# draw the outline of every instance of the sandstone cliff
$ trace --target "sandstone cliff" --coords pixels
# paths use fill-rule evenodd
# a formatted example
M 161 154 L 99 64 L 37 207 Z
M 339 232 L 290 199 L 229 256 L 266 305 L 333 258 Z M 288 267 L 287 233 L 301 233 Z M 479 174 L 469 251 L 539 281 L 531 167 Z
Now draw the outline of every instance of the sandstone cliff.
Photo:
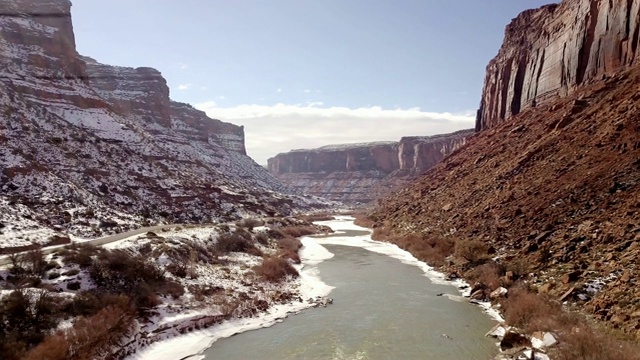
M 41 242 L 54 233 L 52 229 L 88 236 L 120 230 L 150 221 L 192 222 L 234 218 L 247 214 L 287 214 L 295 207 L 305 208 L 318 201 L 297 196 L 295 191 L 279 182 L 245 154 L 243 128 L 210 118 L 188 105 L 171 101 L 165 80 L 157 70 L 149 68 L 128 68 L 105 65 L 78 54 L 76 50 L 68 0 L 27 1 L 0 0 L 0 187 L 0 247 L 8 240 L 14 245 L 27 245 L 32 241 Z
M 635 338 L 640 338 L 640 320 L 638 308 L 640 270 L 637 265 L 640 252 L 640 75 L 637 50 L 640 21 L 640 1 L 566 0 L 560 4 L 524 12 L 508 26 L 504 43 L 497 57 L 489 63 L 478 123 L 478 133 L 461 149 L 445 159 L 411 185 L 382 200 L 371 215 L 378 238 L 394 242 L 420 258 L 484 284 L 489 291 L 524 279 L 527 287 L 575 308 L 580 309 Z
M 547 103 L 559 96 L 566 96 L 574 92 L 578 87 L 614 74 L 637 62 L 640 57 L 640 0 L 572 0 L 523 12 L 506 27 L 504 42 L 497 55 L 488 65 L 480 107 L 477 118 L 476 131 L 489 128 L 529 107 Z
M 464 145 L 468 137 L 473 134 L 473 130 L 464 130 L 450 134 L 424 137 L 403 137 L 399 142 L 381 142 L 324 146 L 316 149 L 302 149 L 280 154 L 268 160 L 268 170 L 282 181 L 305 193 L 315 195 L 350 204 L 361 204 L 370 202 L 400 182 L 420 174 L 432 167 L 446 156 Z

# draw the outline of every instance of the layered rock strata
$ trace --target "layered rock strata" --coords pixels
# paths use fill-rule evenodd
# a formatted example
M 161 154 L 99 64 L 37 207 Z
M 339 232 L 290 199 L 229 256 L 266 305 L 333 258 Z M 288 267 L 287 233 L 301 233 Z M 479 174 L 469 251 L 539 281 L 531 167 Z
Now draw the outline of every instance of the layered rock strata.
M 547 103 L 559 96 L 566 96 L 576 91 L 578 87 L 610 76 L 639 61 L 640 53 L 640 0 L 571 0 L 523 12 L 506 27 L 504 42 L 497 55 L 488 65 L 476 127 L 478 131 L 492 127 L 527 108 Z
M 6 234 L 0 233 L 0 247 L 4 237 L 18 238 L 17 234 L 32 231 L 26 228 L 42 226 L 88 236 L 100 234 L 104 229 L 99 224 L 108 217 L 109 231 L 147 221 L 196 222 L 238 217 L 249 214 L 273 215 L 290 213 L 295 207 L 305 208 L 318 201 L 299 197 L 293 189 L 281 183 L 245 154 L 243 127 L 212 119 L 189 105 L 171 101 L 166 81 L 157 70 L 149 68 L 130 68 L 105 65 L 77 54 L 71 21 L 70 2 L 66 0 L 31 1 L 0 0 L 0 193 L 3 206 L 0 216 Z M 21 204 L 28 205 L 21 212 L 10 208 Z M 23 242 L 36 241 L 34 236 L 27 236 Z M 94 214 L 84 218 L 81 213 Z
M 324 146 L 316 149 L 301 149 L 279 154 L 268 160 L 269 171 L 282 181 L 305 193 L 324 197 L 349 204 L 364 204 L 372 201 L 401 182 L 420 174 L 432 167 L 446 156 L 464 145 L 468 137 L 473 134 L 473 130 L 463 130 L 451 134 L 420 137 L 403 137 L 399 142 L 381 142 Z

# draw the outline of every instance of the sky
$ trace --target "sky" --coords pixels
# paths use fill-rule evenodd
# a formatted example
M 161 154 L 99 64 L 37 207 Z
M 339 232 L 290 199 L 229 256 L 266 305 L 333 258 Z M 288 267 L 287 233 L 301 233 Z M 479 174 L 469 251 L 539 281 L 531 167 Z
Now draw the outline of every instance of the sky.
M 107 64 L 134 67 L 148 66 L 158 69 L 167 80 L 173 100 L 189 103 L 213 118 L 245 126 L 247 153 L 262 165 L 268 158 L 292 149 L 311 148 L 332 144 L 398 140 L 403 136 L 434 135 L 473 127 L 487 64 L 496 54 L 502 42 L 505 27 L 519 12 L 553 2 L 548 0 L 213 0 L 73 0 L 72 13 L 77 48 L 80 53 Z

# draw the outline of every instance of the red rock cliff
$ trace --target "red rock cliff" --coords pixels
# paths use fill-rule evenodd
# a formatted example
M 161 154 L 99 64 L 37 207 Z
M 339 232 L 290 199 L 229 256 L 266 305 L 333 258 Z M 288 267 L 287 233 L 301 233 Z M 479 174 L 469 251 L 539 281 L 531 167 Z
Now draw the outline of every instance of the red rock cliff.
M 331 145 L 313 149 L 301 149 L 279 154 L 268 160 L 268 167 L 271 173 L 285 183 L 293 186 L 303 192 L 351 204 L 358 203 L 367 203 L 375 199 L 380 192 L 393 187 L 399 179 L 411 178 L 426 171 L 452 152 L 464 145 L 473 130 L 464 130 L 450 134 L 425 137 L 404 137 L 398 142 L 379 142 L 359 144 Z
M 577 87 L 611 75 L 637 62 L 639 58 L 640 0 L 566 0 L 559 4 L 554 4 L 523 12 L 506 27 L 504 42 L 497 55 L 488 65 L 481 102 L 476 124 L 477 131 L 489 128 L 529 107 L 544 104 L 559 96 L 566 96 L 574 92 Z

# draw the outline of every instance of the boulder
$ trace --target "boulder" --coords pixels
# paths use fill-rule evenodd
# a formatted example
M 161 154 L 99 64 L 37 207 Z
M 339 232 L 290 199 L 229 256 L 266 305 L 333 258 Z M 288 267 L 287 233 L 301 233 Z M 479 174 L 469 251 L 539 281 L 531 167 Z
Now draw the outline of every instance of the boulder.
M 506 288 L 502 287 L 498 287 L 498 288 L 491 292 L 489 296 L 490 300 L 494 300 L 505 297 L 507 295 L 508 291 Z
M 505 334 L 500 342 L 500 347 L 502 351 L 515 348 L 522 347 L 531 347 L 531 342 L 526 335 L 510 330 Z

